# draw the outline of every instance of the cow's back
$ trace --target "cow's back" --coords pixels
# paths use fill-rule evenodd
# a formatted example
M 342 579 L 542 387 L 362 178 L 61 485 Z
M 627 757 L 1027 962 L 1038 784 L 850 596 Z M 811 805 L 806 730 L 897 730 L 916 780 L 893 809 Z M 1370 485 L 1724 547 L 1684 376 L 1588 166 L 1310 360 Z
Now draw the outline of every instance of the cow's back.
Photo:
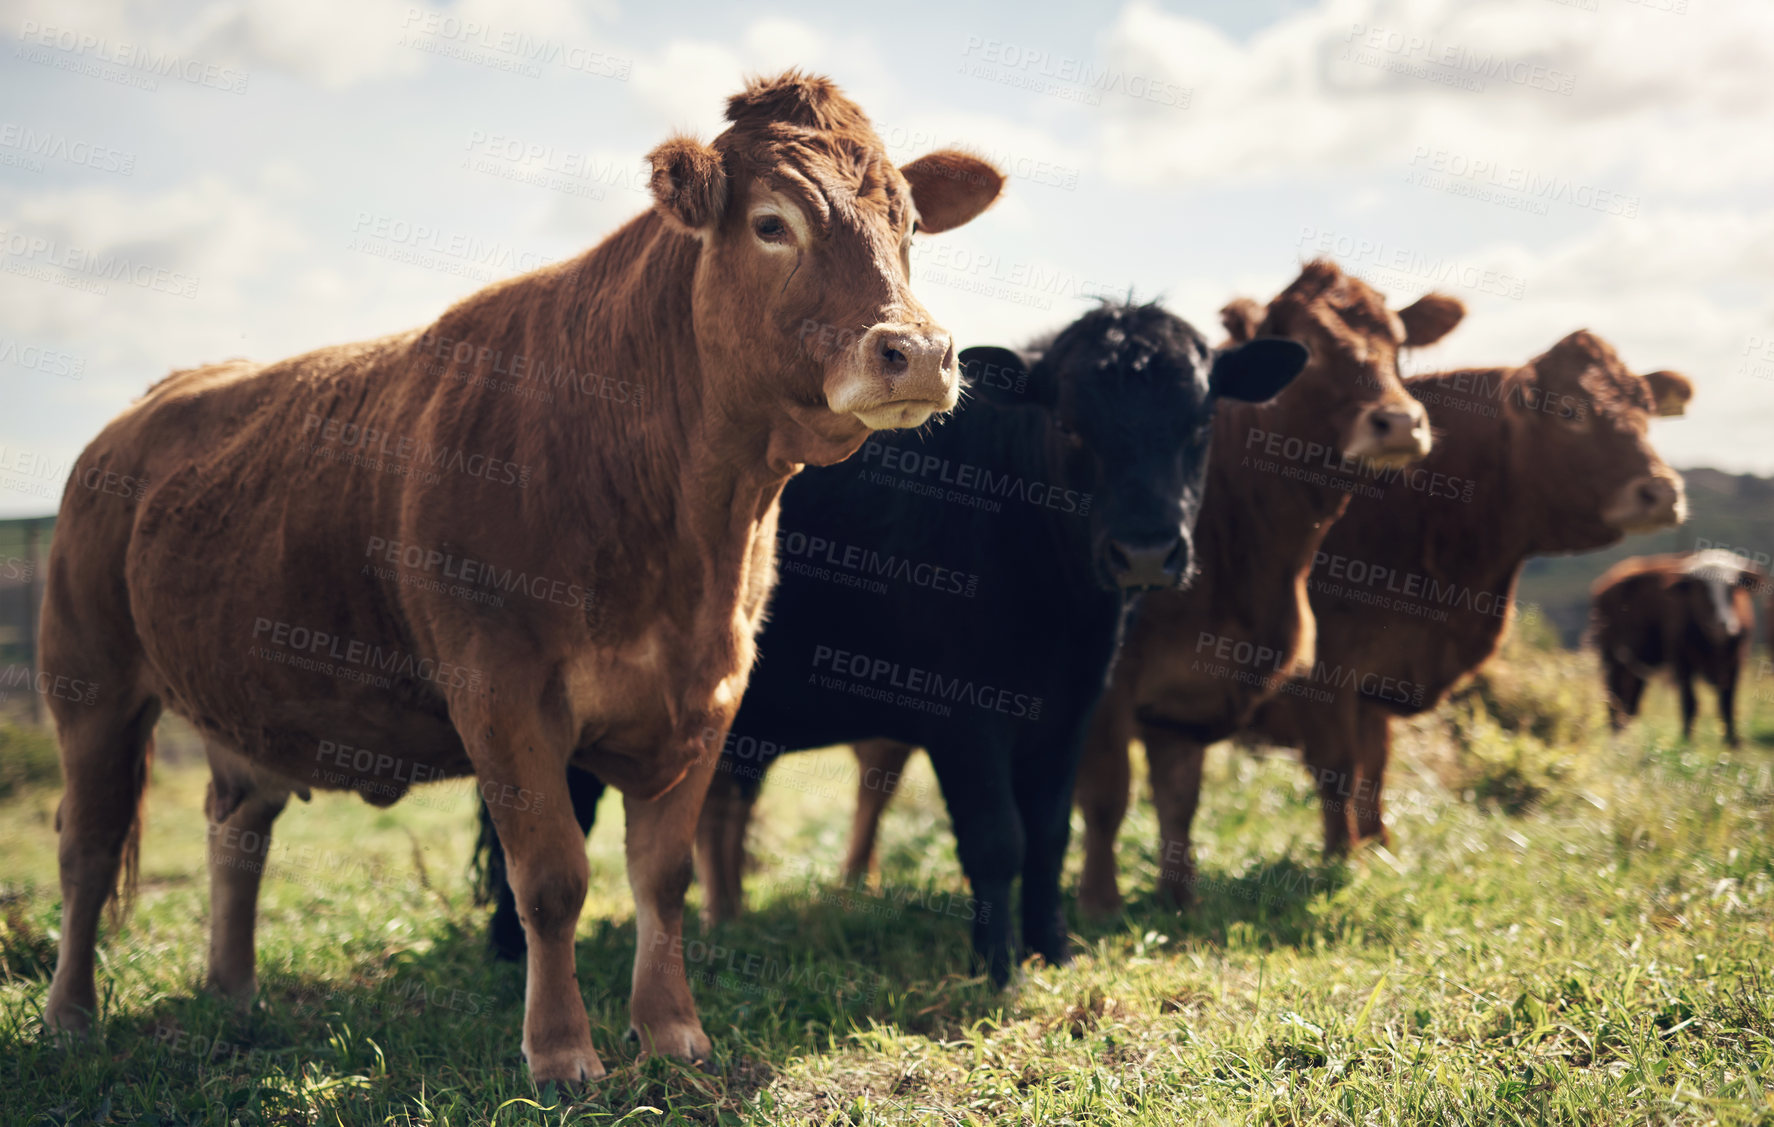
M 397 642 L 398 630 L 369 583 L 339 587 L 320 578 L 339 575 L 342 558 L 362 555 L 361 529 L 375 526 L 377 476 L 334 461 L 317 437 L 320 420 L 347 416 L 366 421 L 378 415 L 377 396 L 388 390 L 390 370 L 404 364 L 411 334 L 313 352 L 265 367 L 237 361 L 174 373 L 101 432 L 76 463 L 56 541 L 65 586 L 90 598 L 106 586 L 78 580 L 81 568 L 105 568 L 124 579 L 94 606 L 118 632 L 132 631 L 145 658 L 142 686 L 210 732 L 252 755 L 287 721 L 288 738 L 311 748 L 306 736 L 318 727 L 342 733 L 362 728 L 347 718 L 354 705 L 303 699 L 282 667 L 315 657 L 292 645 L 265 651 L 258 643 L 298 627 L 372 644 Z M 140 483 L 132 497 L 113 497 L 81 485 L 84 479 L 124 474 Z M 263 678 L 237 675 L 245 663 L 261 663 Z

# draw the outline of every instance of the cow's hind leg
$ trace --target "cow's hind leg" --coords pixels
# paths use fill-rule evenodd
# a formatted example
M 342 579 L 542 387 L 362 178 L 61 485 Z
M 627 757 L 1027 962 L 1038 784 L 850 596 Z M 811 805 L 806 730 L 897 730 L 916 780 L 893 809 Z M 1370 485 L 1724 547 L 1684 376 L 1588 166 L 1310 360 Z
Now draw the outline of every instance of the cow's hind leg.
M 1089 724 L 1074 790 L 1074 800 L 1082 815 L 1084 827 L 1084 860 L 1078 895 L 1080 911 L 1099 919 L 1117 915 L 1121 909 L 1116 852 L 1118 834 L 1128 810 L 1131 781 L 1130 745 L 1133 737 L 1131 707 L 1113 688 L 1100 699 Z
M 94 953 L 101 910 L 118 889 L 119 868 L 128 860 L 123 892 L 127 897 L 140 830 L 140 802 L 146 783 L 153 728 L 160 711 L 158 700 L 134 698 L 114 699 L 106 695 L 111 686 L 100 684 L 92 704 L 51 696 L 49 703 L 57 723 L 65 790 L 56 815 L 63 920 L 57 962 L 45 1005 L 44 1022 L 52 1030 L 79 1032 L 88 1029 L 95 1012 Z
M 682 780 L 665 794 L 649 801 L 625 795 L 627 867 L 636 907 L 637 941 L 631 999 L 631 1033 L 639 1039 L 645 1051 L 707 1062 L 713 1048 L 701 1025 L 687 983 L 683 962 L 682 918 L 699 818 L 718 757 L 698 757 Z
M 1149 773 L 1160 830 L 1159 878 L 1156 886 L 1160 897 L 1179 909 L 1193 904 L 1196 875 L 1191 839 L 1192 821 L 1198 806 L 1206 748 L 1199 740 L 1171 729 L 1149 724 L 1141 726 L 1141 736 L 1147 751 Z
M 244 1009 L 250 1005 L 256 988 L 255 939 L 257 900 L 269 852 L 272 825 L 288 801 L 289 790 L 259 778 L 248 763 L 212 739 L 205 742 L 212 773 L 206 800 L 211 921 L 206 988 Z
M 894 796 L 908 760 L 915 748 L 911 745 L 888 739 L 858 741 L 852 748 L 859 765 L 857 800 L 843 873 L 845 883 L 855 886 L 876 881 L 879 872 L 876 844 L 881 817 Z
M 1692 730 L 1698 709 L 1697 697 L 1693 683 L 1694 674 L 1693 670 L 1685 666 L 1678 665 L 1675 670 L 1675 676 L 1680 693 L 1682 724 L 1682 738 L 1684 742 L 1692 740 Z
M 1391 843 L 1384 823 L 1382 795 L 1390 751 L 1390 715 L 1379 706 L 1363 701 L 1356 705 L 1356 743 L 1354 754 L 1353 820 L 1357 842 L 1373 839 L 1385 846 Z
M 743 877 L 747 861 L 746 844 L 750 819 L 762 784 L 760 776 L 769 763 L 761 762 L 754 768 L 737 760 L 724 760 L 710 781 L 697 825 L 695 850 L 698 879 L 702 887 L 704 924 L 709 927 L 736 919 L 744 910 Z

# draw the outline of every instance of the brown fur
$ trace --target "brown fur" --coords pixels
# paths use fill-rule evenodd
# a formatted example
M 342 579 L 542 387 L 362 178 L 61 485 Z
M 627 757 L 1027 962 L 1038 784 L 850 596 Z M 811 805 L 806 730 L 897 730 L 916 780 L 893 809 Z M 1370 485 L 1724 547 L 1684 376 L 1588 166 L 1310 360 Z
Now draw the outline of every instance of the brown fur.
M 1296 690 L 1270 699 L 1251 726 L 1272 742 L 1301 747 L 1321 791 L 1327 852 L 1336 853 L 1365 838 L 1385 839 L 1381 802 L 1391 717 L 1432 709 L 1456 683 L 1493 655 L 1508 628 L 1517 578 L 1532 555 L 1591 550 L 1618 541 L 1625 531 L 1667 526 L 1682 516 L 1680 481 L 1645 440 L 1655 403 L 1647 382 L 1628 371 L 1604 340 L 1578 331 L 1520 369 L 1467 370 L 1418 377 L 1407 385 L 1431 412 L 1438 444 L 1413 477 L 1387 486 L 1382 497 L 1357 497 L 1326 539 L 1312 577 L 1312 608 L 1319 627 L 1317 667 L 1294 688 L 1328 693 L 1329 701 Z
M 264 367 L 239 361 L 173 374 L 107 427 L 76 463 L 52 551 L 42 634 L 44 669 L 103 686 L 98 705 L 54 701 L 69 788 L 62 830 L 65 936 L 45 1016 L 52 1028 L 84 1028 L 92 1007 L 90 898 L 82 890 L 116 872 L 127 814 L 139 796 L 146 737 L 163 702 L 199 727 L 211 748 L 212 986 L 237 999 L 252 994 L 252 913 L 261 866 L 233 838 L 268 830 L 287 797 L 313 786 L 352 788 L 391 802 L 412 778 L 474 774 L 492 805 L 531 942 L 524 1050 L 538 1082 L 601 1075 L 573 973 L 572 936 L 588 873 L 563 781 L 569 759 L 625 793 L 639 926 L 631 1017 L 647 1048 L 695 1058 L 708 1054 L 676 945 L 695 822 L 714 756 L 744 688 L 772 569 L 777 497 L 793 471 L 849 456 L 869 433 L 860 411 L 920 419 L 955 402 L 952 348 L 910 293 L 902 246 L 920 212 L 962 222 L 990 202 L 1001 180 L 980 161 L 972 184 L 901 176 L 861 112 L 826 80 L 793 73 L 753 84 L 729 104 L 731 127 L 708 146 L 678 137 L 653 152 L 655 205 L 580 257 L 480 290 L 423 330 L 321 350 Z M 499 459 L 534 475 L 524 488 L 470 472 L 390 473 L 389 442 Z M 530 580 L 505 589 L 501 605 L 461 597 L 425 553 Z M 374 750 L 405 766 L 395 777 L 316 759 L 327 743 Z M 759 206 L 791 209 L 810 228 L 773 245 L 756 226 Z M 75 485 L 93 468 L 147 483 L 127 499 Z M 349 425 L 382 437 L 368 452 L 327 438 L 326 426 Z M 864 348 L 887 332 L 895 348 L 923 347 L 921 369 Z M 389 563 L 376 544 L 415 546 L 420 563 Z M 349 464 L 339 453 L 382 458 L 380 465 Z
M 1455 326 L 1463 309 L 1455 299 L 1432 294 L 1394 317 L 1373 289 L 1322 261 L 1308 264 L 1297 279 L 1260 313 L 1246 302 L 1229 305 L 1224 319 L 1235 340 L 1251 335 L 1282 335 L 1308 345 L 1313 358 L 1295 382 L 1270 405 L 1221 404 L 1205 500 L 1196 532 L 1201 569 L 1193 587 L 1183 592 L 1155 592 L 1144 596 L 1121 652 L 1109 687 L 1095 714 L 1075 794 L 1087 828 L 1080 905 L 1094 914 L 1111 913 L 1120 905 L 1113 846 L 1128 802 L 1128 746 L 1136 736 L 1144 742 L 1161 811 L 1162 895 L 1186 902 L 1194 879 L 1186 834 L 1194 806 L 1170 801 L 1192 793 L 1206 746 L 1235 732 L 1299 661 L 1311 662 L 1314 629 L 1303 580 L 1320 541 L 1349 503 L 1349 491 L 1384 471 L 1373 463 L 1344 463 L 1340 453 L 1354 447 L 1376 414 L 1423 416 L 1397 377 L 1396 354 L 1402 346 L 1430 344 Z M 1199 649 L 1203 637 L 1260 648 L 1266 657 L 1240 679 L 1216 674 L 1217 661 Z M 1323 453 L 1268 469 L 1265 450 L 1269 433 L 1311 445 Z M 1421 456 L 1427 446 L 1406 444 L 1396 460 Z M 1282 468 L 1303 471 L 1312 481 L 1278 472 Z
M 1697 675 L 1714 686 L 1729 746 L 1739 746 L 1734 713 L 1736 687 L 1744 664 L 1749 659 L 1755 632 L 1754 589 L 1764 581 L 1759 570 L 1739 558 L 1713 552 L 1627 558 L 1611 568 L 1592 584 L 1591 638 L 1601 659 L 1611 721 L 1617 730 L 1638 714 L 1643 688 L 1660 667 L 1670 669 L 1681 695 L 1684 739 L 1690 738 L 1697 708 L 1692 679 Z M 1697 565 L 1723 571 L 1724 593 L 1738 632 L 1719 630 L 1705 577 L 1692 574 Z

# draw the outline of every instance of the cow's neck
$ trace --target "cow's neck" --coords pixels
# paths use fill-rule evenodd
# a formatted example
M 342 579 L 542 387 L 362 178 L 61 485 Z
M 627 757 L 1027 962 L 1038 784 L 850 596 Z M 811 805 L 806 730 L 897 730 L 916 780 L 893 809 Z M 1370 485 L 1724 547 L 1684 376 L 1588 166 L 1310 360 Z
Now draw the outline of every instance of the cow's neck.
M 1332 523 L 1344 512 L 1350 496 L 1346 491 L 1309 483 L 1281 472 L 1289 463 L 1268 467 L 1275 460 L 1262 453 L 1261 444 L 1246 445 L 1251 432 L 1279 433 L 1333 450 L 1342 439 L 1321 421 L 1331 416 L 1333 408 L 1322 395 L 1289 396 L 1269 407 L 1222 401 L 1217 413 L 1206 494 L 1195 540 L 1203 554 L 1202 579 L 1214 585 L 1215 617 L 1223 620 L 1228 609 L 1239 622 L 1274 620 L 1272 609 L 1279 584 L 1291 584 L 1312 558 Z M 1298 469 L 1310 472 L 1314 467 L 1302 464 Z
M 1435 447 L 1420 468 L 1472 483 L 1471 501 L 1420 494 L 1415 503 L 1425 515 L 1421 528 L 1420 563 L 1425 573 L 1441 580 L 1453 580 L 1475 589 L 1502 595 L 1512 587 L 1517 574 L 1536 551 L 1537 526 L 1542 515 L 1533 509 L 1541 490 L 1533 483 L 1514 480 L 1512 458 L 1517 436 L 1503 399 L 1499 396 L 1495 416 L 1477 411 L 1442 410 L 1431 417 L 1437 435 Z M 1451 400 L 1462 393 L 1455 387 L 1455 379 L 1472 373 L 1447 373 L 1413 379 L 1410 387 L 1434 392 L 1426 397 L 1432 403 Z

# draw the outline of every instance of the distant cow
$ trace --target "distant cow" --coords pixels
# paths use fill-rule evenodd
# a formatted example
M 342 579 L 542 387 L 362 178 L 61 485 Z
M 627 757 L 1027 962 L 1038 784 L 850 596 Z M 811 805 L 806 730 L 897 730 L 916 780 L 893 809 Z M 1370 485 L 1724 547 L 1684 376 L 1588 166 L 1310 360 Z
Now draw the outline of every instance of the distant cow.
M 1737 682 L 1753 645 L 1755 618 L 1753 591 L 1763 579 L 1760 571 L 1743 558 L 1725 551 L 1712 550 L 1683 554 L 1629 558 L 1613 566 L 1592 584 L 1591 634 L 1602 661 L 1611 721 L 1616 731 L 1637 715 L 1646 683 L 1658 668 L 1669 667 L 1680 690 L 1684 739 L 1690 739 L 1697 706 L 1693 682 L 1697 675 L 1714 687 L 1729 746 L 1739 747 L 1734 711 Z
M 842 743 L 912 743 L 930 750 L 974 896 L 963 913 L 994 981 L 1006 981 L 1012 964 L 1011 886 L 1020 874 L 1023 944 L 1056 965 L 1069 957 L 1058 884 L 1068 836 L 1071 783 L 1085 717 L 1103 685 L 1132 591 L 1185 585 L 1194 569 L 1194 532 L 1215 413 L 1230 400 L 1265 401 L 1287 384 L 1305 363 L 1306 350 L 1287 340 L 1257 340 L 1217 353 L 1185 322 L 1155 305 L 1103 305 L 1025 355 L 1002 348 L 971 348 L 961 356 L 977 398 L 931 432 L 876 436 L 850 465 L 806 472 L 785 491 L 778 540 L 782 577 L 758 642 L 761 655 L 703 811 L 697 854 L 707 913 L 718 921 L 741 911 L 745 829 L 766 768 L 781 753 Z M 508 910 L 495 923 L 495 943 L 513 939 Z
M 51 557 L 41 639 L 44 674 L 97 686 L 96 703 L 52 698 L 67 785 L 58 816 L 64 903 L 60 955 L 43 1016 L 52 1029 L 85 1029 L 95 1007 L 93 956 L 98 914 L 134 841 L 151 731 L 164 705 L 203 731 L 210 756 L 211 988 L 242 1003 L 254 993 L 253 927 L 271 825 L 289 797 L 320 786 L 355 790 L 385 805 L 417 778 L 474 774 L 508 847 L 529 956 L 523 1050 L 537 1082 L 601 1076 L 575 974 L 573 938 L 589 872 L 564 780 L 571 760 L 625 793 L 638 933 L 630 1017 L 645 1049 L 700 1059 L 710 1052 L 682 970 L 680 923 L 696 822 L 718 748 L 745 687 L 773 567 L 777 498 L 795 471 L 848 457 L 875 428 L 919 425 L 957 401 L 952 344 L 910 292 L 909 239 L 965 223 L 995 199 L 1002 180 L 985 162 L 941 151 L 896 170 L 864 114 L 827 80 L 791 72 L 731 98 L 726 129 L 710 145 L 675 137 L 650 153 L 654 207 L 581 256 L 474 293 L 427 328 L 261 366 L 241 360 L 173 374 L 107 427 L 79 458 L 64 497 Z
M 1205 749 L 1236 731 L 1297 665 L 1311 667 L 1314 629 L 1304 579 L 1322 539 L 1356 493 L 1398 478 L 1431 448 L 1425 408 L 1407 395 L 1396 370 L 1400 350 L 1437 342 L 1462 319 L 1464 307 L 1453 298 L 1433 293 L 1394 313 L 1375 290 L 1326 262 L 1314 262 L 1264 309 L 1246 300 L 1228 308 L 1225 322 L 1235 341 L 1259 334 L 1283 336 L 1308 345 L 1313 359 L 1294 385 L 1272 405 L 1221 412 L 1200 529 L 1201 576 L 1187 592 L 1155 592 L 1143 598 L 1093 725 L 1076 792 L 1085 825 L 1085 860 L 1079 904 L 1094 915 L 1119 908 L 1114 844 L 1129 801 L 1129 745 L 1137 735 L 1145 745 L 1160 820 L 1160 894 L 1180 904 L 1190 900 L 1194 878 L 1188 835 Z
M 1318 658 L 1312 670 L 1266 704 L 1251 727 L 1273 743 L 1301 748 L 1321 794 L 1326 853 L 1339 853 L 1365 838 L 1385 839 L 1382 796 L 1392 717 L 1427 711 L 1496 651 L 1512 617 L 1516 582 L 1527 559 L 1536 555 L 1587 551 L 1677 523 L 1685 516 L 1682 482 L 1647 442 L 1648 422 L 1660 407 L 1685 402 L 1691 385 L 1676 373 L 1632 374 L 1604 340 L 1579 330 L 1521 367 L 1463 370 L 1412 378 L 1407 388 L 1429 410 L 1437 449 L 1408 475 L 1384 484 L 1381 494 L 1357 496 L 1316 554 L 1310 580 L 1312 607 L 1318 623 Z M 1194 805 L 1194 789 L 1172 801 Z

